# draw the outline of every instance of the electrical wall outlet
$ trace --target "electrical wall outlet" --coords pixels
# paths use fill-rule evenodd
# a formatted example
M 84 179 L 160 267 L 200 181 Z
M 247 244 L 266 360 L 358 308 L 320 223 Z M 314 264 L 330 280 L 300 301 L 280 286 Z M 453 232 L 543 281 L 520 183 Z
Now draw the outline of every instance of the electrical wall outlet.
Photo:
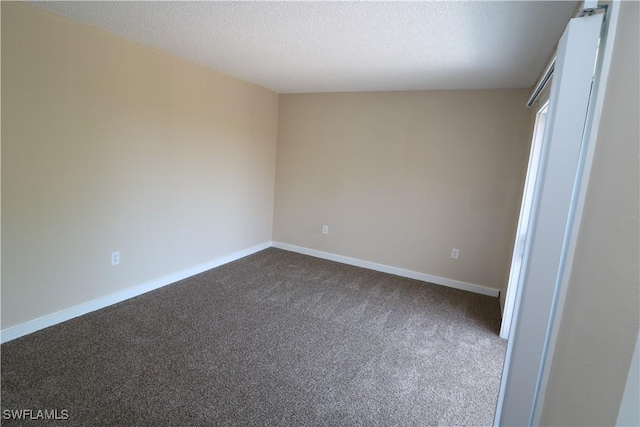
M 322 234 L 326 234 L 325 235 L 329 233 L 329 229 L 328 225 L 323 225 L 322 230 Z
M 459 255 L 459 250 L 455 248 L 453 248 L 451 252 L 451 258 L 457 260 Z
M 119 251 L 117 251 L 111 253 L 111 265 L 118 265 L 120 262 L 120 255 Z

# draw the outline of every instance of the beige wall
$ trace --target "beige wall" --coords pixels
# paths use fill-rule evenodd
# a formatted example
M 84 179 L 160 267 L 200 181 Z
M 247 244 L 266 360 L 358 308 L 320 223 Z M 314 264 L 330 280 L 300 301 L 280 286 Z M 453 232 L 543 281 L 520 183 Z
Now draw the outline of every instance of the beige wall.
M 639 329 L 640 305 L 639 195 L 640 191 L 639 159 L 640 127 L 639 40 L 640 4 L 636 2 L 622 2 L 610 73 L 587 195 L 572 271 L 543 407 L 541 425 L 586 426 L 614 425 L 623 393 Z
M 251 246 L 271 240 L 278 99 L 278 94 L 21 3 L 2 2 L 2 318 L 2 329 L 149 281 Z M 110 251 L 121 251 L 121 265 L 110 266 Z
M 530 143 L 531 116 L 524 106 L 530 90 L 495 90 L 491 91 L 435 91 L 280 95 L 274 233 L 273 240 L 498 289 L 505 290 Z M 460 249 L 460 257 L 456 262 L 450 256 L 453 247 Z M 329 235 L 320 234 L 323 223 L 329 226 Z

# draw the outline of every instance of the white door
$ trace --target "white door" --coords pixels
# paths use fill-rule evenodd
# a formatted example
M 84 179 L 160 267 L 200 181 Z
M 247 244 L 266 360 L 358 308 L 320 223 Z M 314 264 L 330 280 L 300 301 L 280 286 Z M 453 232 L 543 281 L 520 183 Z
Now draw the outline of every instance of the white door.
M 526 260 L 524 256 L 525 246 L 527 241 L 533 203 L 534 192 L 538 174 L 548 111 L 548 101 L 537 112 L 530 152 L 529 160 L 518 223 L 505 302 L 500 334 L 501 338 L 508 339 L 516 300 L 517 290 L 522 282 L 523 276 L 522 272 L 526 267 Z
M 567 246 L 573 219 L 572 198 L 577 179 L 580 175 L 580 155 L 592 84 L 602 21 L 602 14 L 571 19 L 559 43 L 553 80 L 551 88 L 547 121 L 540 161 L 540 166 L 533 197 L 533 207 L 524 254 L 526 265 L 517 295 L 509 338 L 495 420 L 495 425 L 521 426 L 532 424 L 542 375 L 550 327 L 552 323 L 559 282 L 562 278 Z

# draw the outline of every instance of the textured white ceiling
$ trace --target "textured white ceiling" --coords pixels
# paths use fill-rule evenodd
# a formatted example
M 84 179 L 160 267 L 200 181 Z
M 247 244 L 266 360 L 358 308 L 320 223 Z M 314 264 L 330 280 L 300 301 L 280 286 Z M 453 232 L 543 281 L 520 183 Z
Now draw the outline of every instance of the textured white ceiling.
M 281 93 L 392 90 L 520 88 L 532 86 L 561 34 L 576 5 L 575 1 L 434 2 L 104 2 L 33 2 L 37 6 L 135 41 L 176 55 Z

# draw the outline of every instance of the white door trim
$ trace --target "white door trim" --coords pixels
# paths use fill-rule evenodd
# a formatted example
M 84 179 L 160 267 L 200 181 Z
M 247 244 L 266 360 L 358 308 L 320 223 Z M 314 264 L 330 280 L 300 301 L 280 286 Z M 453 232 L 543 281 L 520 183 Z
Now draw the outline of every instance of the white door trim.
M 599 118 L 598 102 L 602 102 L 603 90 L 606 86 L 611 48 L 619 5 L 615 1 L 608 16 L 610 23 L 606 34 L 601 72 L 596 76 L 591 106 L 595 107 L 586 120 L 582 119 L 587 131 L 579 136 L 577 148 L 575 130 L 573 134 L 572 155 L 581 161 L 571 165 L 569 172 L 563 175 L 558 172 L 558 164 L 544 166 L 540 198 L 535 207 L 532 248 L 525 255 L 529 262 L 523 288 L 518 290 L 517 300 L 507 353 L 494 425 L 532 425 L 539 416 L 546 385 L 544 373 L 552 353 L 548 351 L 553 345 L 553 331 L 562 312 L 562 305 L 557 296 L 563 293 L 555 288 L 565 286 L 570 273 L 573 254 L 583 201 L 593 153 L 593 144 L 589 144 L 586 152 L 580 149 L 583 139 L 591 141 L 596 137 Z M 576 52 L 593 43 L 592 36 L 585 37 L 589 32 L 582 34 L 579 28 L 593 26 L 585 22 L 595 22 L 602 18 L 596 15 L 572 20 L 568 27 L 574 27 L 571 49 L 564 52 L 567 41 L 564 35 L 559 50 L 560 65 L 568 57 L 567 64 L 572 62 Z M 553 100 L 558 98 L 562 78 L 556 74 L 551 96 L 552 101 L 549 120 L 553 121 L 556 113 Z M 561 209 L 551 209 L 560 195 L 563 201 Z M 544 183 L 550 168 L 556 176 L 552 181 Z M 553 123 L 549 123 L 548 134 L 553 139 Z M 557 153 L 564 150 L 557 143 L 553 148 Z M 595 52 L 591 48 L 593 57 L 592 64 L 595 63 Z M 553 188 L 560 185 L 564 186 L 561 191 Z M 576 99 L 571 94 L 571 100 L 575 105 Z M 582 105 L 586 102 L 583 90 Z M 582 175 L 578 171 L 578 167 L 583 168 Z M 546 245 L 555 240 L 554 246 Z M 558 234 L 560 234 L 560 246 L 558 246 Z M 563 108 L 566 114 L 571 109 Z M 557 178 L 564 175 L 563 181 Z M 593 64 L 588 71 L 593 71 Z M 576 203 L 575 194 L 579 196 Z M 567 139 L 563 137 L 563 145 Z
M 620 1 L 614 1 L 608 10 L 601 34 L 599 54 L 588 114 L 585 124 L 585 130 L 580 157 L 580 162 L 572 196 L 572 213 L 570 217 L 570 231 L 565 248 L 565 267 L 557 291 L 555 301 L 555 308 L 550 319 L 547 338 L 548 344 L 544 357 L 539 387 L 540 391 L 539 404 L 534 408 L 533 425 L 539 425 L 542 412 L 544 395 L 548 382 L 559 329 L 563 312 L 579 233 L 593 160 L 609 74 L 618 20 L 620 5 Z

